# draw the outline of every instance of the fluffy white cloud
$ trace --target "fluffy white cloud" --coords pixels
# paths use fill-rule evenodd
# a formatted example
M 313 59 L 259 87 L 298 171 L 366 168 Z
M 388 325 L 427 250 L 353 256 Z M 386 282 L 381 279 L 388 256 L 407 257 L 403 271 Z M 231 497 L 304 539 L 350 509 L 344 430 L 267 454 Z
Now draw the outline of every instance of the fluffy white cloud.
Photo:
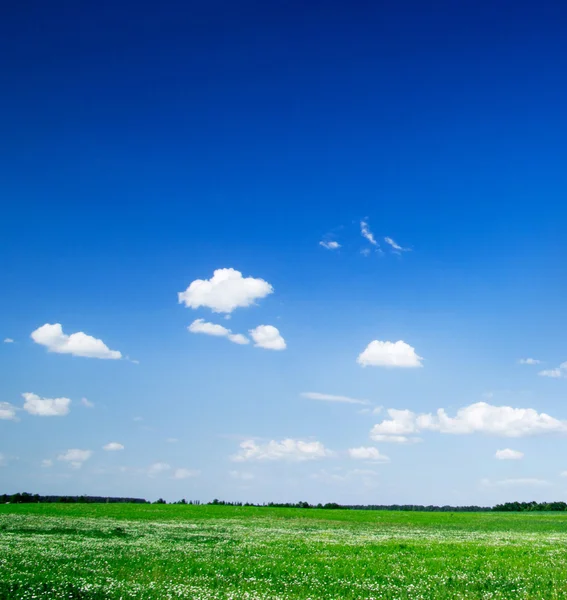
M 352 448 L 348 450 L 349 456 L 353 459 L 370 461 L 375 462 L 390 462 L 390 458 L 388 456 L 381 454 L 377 448 L 373 447 L 359 447 L 357 448 Z
M 64 416 L 68 414 L 70 409 L 71 399 L 63 397 L 51 399 L 49 398 L 42 398 L 32 393 L 23 393 L 22 395 L 25 400 L 23 408 L 30 414 L 38 416 Z
M 171 466 L 167 463 L 161 462 L 156 462 L 149 466 L 147 473 L 149 477 L 154 477 L 163 473 L 170 470 Z
M 358 356 L 357 361 L 361 366 L 399 367 L 408 368 L 417 367 L 421 367 L 422 357 L 418 356 L 413 347 L 401 340 L 395 342 L 374 340 L 370 342 L 364 351 Z
M 51 352 L 65 354 L 70 354 L 77 356 L 104 359 L 120 359 L 122 356 L 119 351 L 110 350 L 103 341 L 88 335 L 83 332 L 79 332 L 68 335 L 64 334 L 60 323 L 54 324 L 46 324 L 33 331 L 31 335 L 32 339 L 37 343 L 46 347 Z
M 69 462 L 71 467 L 76 468 L 80 468 L 85 461 L 89 459 L 93 455 L 92 451 L 88 450 L 74 449 L 68 449 L 65 453 L 58 455 L 58 460 L 62 461 Z
M 518 363 L 524 365 L 536 365 L 541 364 L 542 361 L 537 359 L 531 358 L 527 358 L 525 359 L 519 359 Z
M 200 471 L 196 470 L 192 470 L 184 468 L 176 468 L 173 474 L 173 479 L 186 479 L 192 477 L 196 477 L 200 475 Z
M 323 444 L 317 441 L 309 442 L 292 439 L 285 439 L 280 442 L 272 440 L 264 444 L 258 444 L 253 440 L 246 440 L 240 443 L 240 452 L 230 458 L 234 461 L 239 462 L 253 460 L 257 460 L 261 461 L 266 460 L 285 460 L 295 462 L 320 459 L 333 456 L 333 452 L 325 448 Z
M 286 347 L 286 342 L 276 327 L 269 325 L 260 325 L 254 329 L 248 330 L 257 347 L 274 350 L 284 350 Z
M 241 334 L 233 334 L 230 329 L 224 327 L 224 326 L 204 321 L 204 319 L 196 319 L 187 329 L 192 333 L 197 333 L 219 337 L 225 337 L 234 343 L 241 344 L 247 344 L 251 341 L 247 337 Z
M 341 246 L 338 242 L 334 241 L 320 241 L 319 244 L 320 245 L 326 249 L 330 250 L 334 250 L 340 248 Z
M 41 464 L 42 468 L 51 468 L 53 465 L 53 461 L 50 459 L 45 459 L 41 461 Z
M 124 450 L 124 445 L 121 444 L 117 442 L 111 442 L 103 446 L 103 450 L 108 451 L 117 451 Z
M 375 246 L 378 246 L 378 244 L 374 237 L 373 233 L 369 230 L 368 223 L 364 220 L 360 222 L 361 231 L 361 235 L 366 239 L 367 239 L 369 243 Z
M 231 313 L 235 308 L 251 306 L 256 300 L 264 298 L 273 292 L 273 288 L 266 280 L 249 277 L 244 278 L 241 272 L 231 268 L 216 269 L 211 280 L 194 280 L 185 291 L 177 294 L 179 302 L 190 308 L 206 307 L 217 313 Z
M 14 343 L 14 340 L 11 338 L 5 338 L 4 341 L 4 343 Z
M 406 248 L 402 247 L 398 244 L 390 237 L 385 237 L 384 240 L 387 244 L 391 246 L 394 252 L 395 253 L 406 252 L 411 250 L 410 248 Z
M 463 434 L 480 433 L 513 438 L 550 433 L 567 433 L 567 422 L 558 420 L 544 413 L 539 413 L 533 409 L 515 408 L 507 406 L 494 406 L 484 402 L 478 402 L 465 407 L 458 410 L 455 417 L 449 417 L 444 409 L 440 409 L 434 414 L 417 414 L 408 410 L 387 410 L 390 418 L 374 426 L 371 432 L 372 439 L 379 441 L 388 441 L 384 436 L 405 436 L 423 431 L 434 431 L 446 434 Z
M 301 396 L 308 399 L 324 401 L 344 403 L 355 404 L 368 405 L 370 401 L 364 400 L 356 399 L 344 396 L 326 394 L 314 392 L 302 392 Z
M 497 450 L 495 454 L 495 458 L 501 460 L 518 460 L 524 458 L 524 453 L 507 448 L 508 449 Z
M 16 407 L 11 404 L 7 402 L 0 402 L 0 420 L 17 420 L 16 413 Z
M 82 399 L 81 397 L 81 405 L 87 408 L 94 408 L 94 403 L 90 402 L 87 398 L 83 397 Z
M 254 479 L 254 475 L 252 473 L 234 470 L 229 472 L 229 476 L 233 479 L 241 481 L 250 481 Z

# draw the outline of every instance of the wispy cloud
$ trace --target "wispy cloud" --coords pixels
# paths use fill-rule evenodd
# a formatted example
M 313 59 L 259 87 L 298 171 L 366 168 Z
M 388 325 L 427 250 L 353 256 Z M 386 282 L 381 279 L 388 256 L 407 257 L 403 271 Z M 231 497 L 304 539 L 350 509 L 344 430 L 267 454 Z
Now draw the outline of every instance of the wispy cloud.
M 341 247 L 341 246 L 338 242 L 334 241 L 321 241 L 320 240 L 319 245 L 326 249 L 331 250 L 335 250 Z
M 9 343 L 14 343 L 14 340 L 11 338 L 5 338 L 4 341 L 4 343 L 11 344 Z
M 360 223 L 361 234 L 369 243 L 378 248 L 379 245 L 370 229 L 369 230 L 368 222 L 363 219 Z
M 411 251 L 411 248 L 405 248 L 396 243 L 391 237 L 385 236 L 384 241 L 392 248 L 395 253 L 407 252 Z
M 538 375 L 546 377 L 555 378 L 563 378 L 567 377 L 567 362 L 564 362 L 556 368 L 543 370 L 538 373 Z
M 523 358 L 518 360 L 518 363 L 524 365 L 537 365 L 541 364 L 542 361 L 537 359 L 531 358 L 527 358 L 523 359 Z
M 345 396 L 327 394 L 315 392 L 304 392 L 300 394 L 302 397 L 314 400 L 333 402 L 342 403 L 354 404 L 367 405 L 371 403 L 367 400 L 357 399 Z

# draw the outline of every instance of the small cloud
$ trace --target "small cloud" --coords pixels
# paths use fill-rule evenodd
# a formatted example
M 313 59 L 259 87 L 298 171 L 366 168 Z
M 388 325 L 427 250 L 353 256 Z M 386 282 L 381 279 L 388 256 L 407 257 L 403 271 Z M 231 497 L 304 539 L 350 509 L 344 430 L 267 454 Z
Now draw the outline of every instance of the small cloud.
M 83 397 L 80 402 L 81 402 L 81 405 L 87 408 L 94 408 L 95 404 L 90 401 L 87 398 Z
M 198 333 L 218 337 L 224 337 L 230 340 L 231 342 L 243 345 L 248 344 L 250 340 L 245 336 L 241 334 L 233 334 L 230 329 L 224 327 L 224 326 L 204 321 L 204 319 L 197 319 L 188 327 L 188 331 L 192 333 Z
M 14 343 L 14 339 L 10 338 L 5 338 L 4 341 L 4 343 L 9 344 Z
M 524 453 L 510 449 L 503 449 L 501 450 L 497 450 L 495 454 L 495 458 L 501 460 L 518 460 L 524 458 Z
M 0 467 L 2 467 L 6 466 L 7 462 L 6 458 L 1 452 L 0 455 Z
M 173 443 L 178 443 L 178 438 L 169 437 L 171 438 L 167 438 L 166 441 L 168 443 L 175 444 Z
M 137 416 L 133 418 L 133 421 L 136 422 L 141 422 L 143 421 L 143 417 L 139 416 Z
M 341 246 L 338 242 L 334 241 L 320 241 L 319 244 L 320 245 L 324 248 L 330 250 L 334 250 L 340 248 Z
M 119 451 L 124 450 L 124 445 L 121 444 L 117 442 L 111 442 L 103 446 L 103 450 L 108 451 Z
M 373 447 L 360 447 L 356 448 L 352 448 L 347 451 L 351 459 L 370 461 L 373 462 L 385 463 L 390 462 L 390 458 L 388 456 L 381 454 L 377 448 Z
M 561 477 L 567 477 L 567 471 L 562 471 L 560 474 Z
M 555 378 L 562 378 L 566 375 L 564 370 L 560 368 L 555 368 L 553 369 L 549 369 L 541 371 L 537 374 L 544 377 Z
M 41 398 L 35 394 L 31 393 L 25 393 L 21 395 L 26 400 L 23 407 L 25 411 L 32 415 L 39 416 L 64 416 L 68 414 L 70 410 L 71 399 L 63 397 L 53 399 L 45 398 Z
M 0 402 L 0 420 L 11 420 L 16 421 L 18 420 L 16 416 L 16 410 L 17 410 L 15 406 L 7 402 Z
M 304 392 L 300 394 L 302 397 L 314 400 L 333 402 L 353 404 L 366 405 L 370 404 L 369 401 L 365 400 L 356 399 L 345 396 L 326 394 L 314 392 Z
M 531 358 L 526 358 L 524 359 L 520 359 L 519 358 L 518 363 L 524 365 L 537 365 L 541 364 L 542 361 L 537 359 Z
M 51 468 L 53 465 L 53 461 L 50 459 L 45 459 L 41 461 L 41 467 L 44 468 Z
M 252 473 L 234 470 L 229 472 L 229 476 L 233 479 L 241 481 L 250 481 L 254 479 L 254 475 Z
M 370 342 L 364 351 L 358 356 L 357 361 L 361 366 L 376 366 L 392 368 L 395 367 L 409 368 L 422 367 L 422 357 L 418 356 L 413 347 L 401 340 L 395 342 L 374 340 Z
M 489 487 L 497 486 L 502 487 L 541 487 L 550 486 L 551 484 L 549 481 L 536 478 L 512 478 L 491 482 L 490 480 L 486 479 L 481 480 L 481 484 L 484 486 Z
M 411 251 L 411 249 L 409 248 L 405 248 L 396 243 L 391 237 L 385 237 L 384 240 L 388 245 L 392 247 L 392 248 L 395 253 L 406 252 Z
M 240 452 L 232 456 L 231 460 L 238 462 L 253 460 L 264 461 L 286 460 L 293 462 L 300 462 L 310 460 L 315 460 L 334 456 L 333 452 L 324 447 L 323 443 L 316 441 L 308 442 L 292 439 L 285 439 L 280 442 L 272 440 L 264 444 L 257 444 L 253 439 L 243 441 L 240 445 Z
M 192 477 L 196 477 L 200 475 L 200 471 L 196 470 L 192 470 L 184 468 L 176 468 L 173 474 L 173 479 L 186 479 Z
M 45 346 L 49 352 L 64 354 L 70 354 L 76 356 L 103 359 L 120 359 L 122 356 L 119 351 L 110 350 L 103 341 L 81 332 L 74 333 L 70 335 L 64 334 L 60 323 L 55 324 L 46 324 L 33 331 L 31 335 L 32 339 L 38 344 Z
M 375 239 L 373 234 L 370 230 L 368 224 L 364 219 L 360 223 L 361 233 L 362 237 L 363 237 L 371 244 L 376 247 L 380 247 Z
M 161 462 L 156 462 L 149 466 L 147 473 L 149 477 L 154 477 L 163 473 L 167 471 L 171 470 L 171 466 L 167 463 Z
M 71 467 L 76 469 L 81 468 L 82 464 L 91 457 L 93 453 L 89 450 L 73 449 L 69 449 L 64 453 L 59 455 L 58 460 L 62 461 L 69 462 Z
M 274 350 L 284 350 L 286 347 L 286 343 L 284 339 L 280 334 L 279 330 L 275 327 L 270 325 L 260 325 L 254 329 L 248 330 L 255 343 L 255 347 Z
M 202 307 L 210 308 L 214 313 L 230 313 L 237 308 L 253 305 L 255 301 L 263 298 L 274 292 L 272 287 L 266 280 L 249 277 L 244 278 L 241 272 L 231 268 L 216 269 L 211 280 L 194 280 L 185 291 L 178 294 L 179 303 L 183 303 L 187 307 L 195 309 Z

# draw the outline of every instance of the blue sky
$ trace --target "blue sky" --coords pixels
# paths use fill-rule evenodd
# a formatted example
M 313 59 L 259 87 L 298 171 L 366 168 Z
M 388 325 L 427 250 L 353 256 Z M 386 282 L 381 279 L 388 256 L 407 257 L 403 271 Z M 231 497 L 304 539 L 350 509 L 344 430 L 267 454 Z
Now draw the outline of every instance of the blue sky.
M 566 8 L 558 3 L 399 3 L 302 5 L 298 3 L 99 3 L 88 6 L 40 2 L 11 7 L 0 25 L 0 58 L 4 82 L 0 193 L 4 211 L 0 225 L 3 284 L 0 299 L 0 331 L 1 343 L 0 470 L 3 491 L 259 501 L 334 501 L 346 503 L 489 504 L 509 499 L 565 499 L 567 491 L 561 448 L 567 441 L 565 318 L 566 193 Z M 233 285 L 216 285 L 227 273 L 232 268 Z M 125 448 L 103 450 L 111 442 Z

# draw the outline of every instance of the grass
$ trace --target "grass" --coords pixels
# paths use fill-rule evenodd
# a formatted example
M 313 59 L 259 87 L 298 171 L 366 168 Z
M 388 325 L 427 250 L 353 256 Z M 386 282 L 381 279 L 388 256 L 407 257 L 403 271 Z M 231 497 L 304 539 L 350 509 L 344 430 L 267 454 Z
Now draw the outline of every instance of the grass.
M 249 508 L 202 506 L 100 504 L 96 505 L 30 504 L 0 506 L 0 599 L 56 598 L 77 599 L 267 599 L 460 599 L 542 599 L 567 598 L 567 513 L 437 513 Z

